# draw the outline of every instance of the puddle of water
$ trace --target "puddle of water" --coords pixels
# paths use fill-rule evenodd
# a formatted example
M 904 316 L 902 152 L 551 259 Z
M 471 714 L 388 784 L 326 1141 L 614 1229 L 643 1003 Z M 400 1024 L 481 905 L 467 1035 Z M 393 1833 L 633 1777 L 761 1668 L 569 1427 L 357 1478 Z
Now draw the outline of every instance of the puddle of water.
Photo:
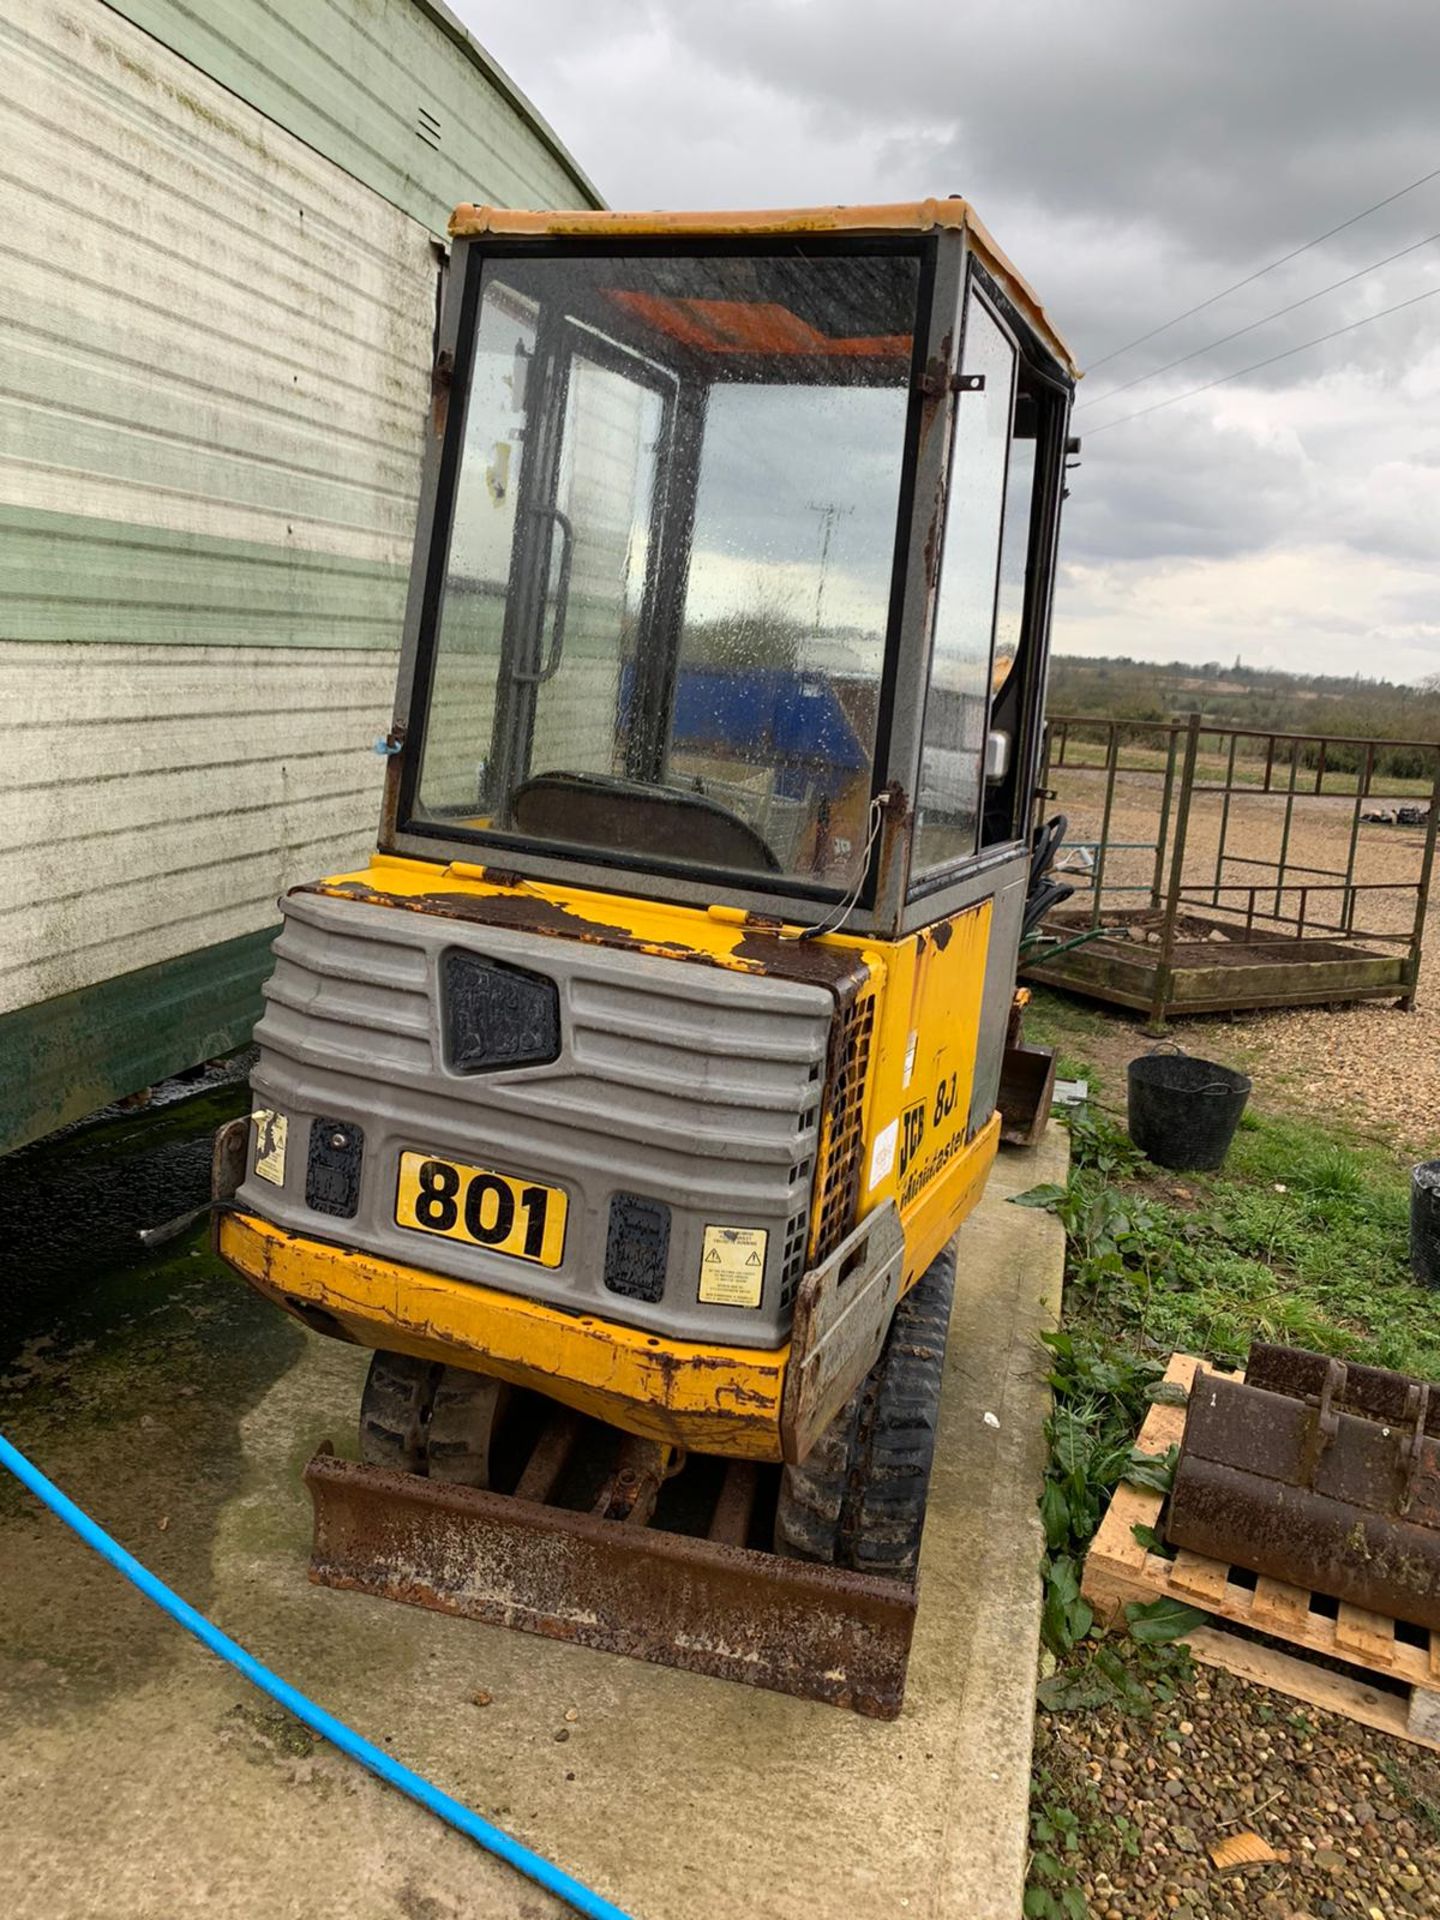
M 211 1142 L 217 1126 L 248 1108 L 248 1090 L 233 1074 L 184 1099 L 174 1099 L 171 1083 L 151 1107 L 128 1113 L 113 1111 L 0 1159 L 0 1244 L 5 1250 L 6 1284 L 0 1295 L 0 1371 L 32 1341 L 69 1344 L 104 1330 L 137 1294 L 151 1296 L 156 1262 L 139 1243 L 138 1234 L 208 1201 Z

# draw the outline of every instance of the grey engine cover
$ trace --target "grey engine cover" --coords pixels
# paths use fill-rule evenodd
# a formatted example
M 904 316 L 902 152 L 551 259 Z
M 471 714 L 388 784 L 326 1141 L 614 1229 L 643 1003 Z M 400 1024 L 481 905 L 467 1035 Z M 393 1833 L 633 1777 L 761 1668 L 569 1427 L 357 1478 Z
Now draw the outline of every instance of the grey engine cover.
M 827 989 L 543 934 L 487 926 L 302 891 L 286 897 L 252 1080 L 256 1106 L 284 1113 L 289 1126 L 283 1186 L 256 1176 L 254 1129 L 239 1205 L 295 1232 L 677 1338 L 774 1347 L 787 1337 L 794 1293 L 803 1271 L 832 999 Z M 394 1223 L 399 1161 L 407 1148 L 564 1189 L 570 1202 L 562 1263 L 553 1269 Z M 443 955 L 455 947 L 553 980 L 560 1000 L 560 1054 L 551 1063 L 460 1074 L 446 1064 L 439 979 Z M 604 1274 L 610 1203 L 617 1191 L 664 1202 L 671 1211 L 663 1297 L 652 1304 L 607 1289 Z M 698 1287 L 706 1224 L 763 1229 L 768 1235 L 759 1308 L 700 1303 Z M 344 1220 L 306 1204 L 311 1122 L 358 1124 L 364 1135 L 357 1213 Z

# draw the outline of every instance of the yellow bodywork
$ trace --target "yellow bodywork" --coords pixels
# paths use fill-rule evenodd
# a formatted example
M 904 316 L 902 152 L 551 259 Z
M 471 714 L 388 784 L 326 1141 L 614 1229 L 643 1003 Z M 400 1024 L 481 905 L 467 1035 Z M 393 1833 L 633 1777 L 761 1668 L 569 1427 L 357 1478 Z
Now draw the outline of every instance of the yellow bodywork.
M 330 1315 L 357 1341 L 444 1363 L 468 1365 L 532 1388 L 614 1425 L 689 1448 L 758 1460 L 780 1459 L 780 1409 L 788 1347 L 770 1351 L 671 1342 L 595 1316 L 569 1314 L 515 1295 L 287 1233 L 249 1214 L 224 1215 L 219 1230 L 220 1253 L 261 1291 L 281 1306 L 297 1301 Z
M 357 1342 L 493 1373 L 625 1429 L 692 1449 L 757 1460 L 783 1458 L 782 1409 L 789 1345 L 772 1350 L 676 1342 L 594 1315 L 569 1313 L 522 1297 L 282 1230 L 246 1212 L 221 1216 L 217 1241 L 223 1257 L 265 1296 L 290 1310 L 327 1315 Z M 905 1235 L 904 1287 L 920 1277 L 980 1197 L 1000 1136 L 997 1113 L 970 1133 L 968 1127 L 991 919 L 988 899 L 893 943 L 841 933 L 814 944 L 853 957 L 862 980 L 854 1005 L 871 1024 L 861 1117 L 857 1220 L 893 1198 Z M 532 899 L 544 917 L 558 908 L 579 929 L 684 963 L 698 959 L 735 971 L 773 971 L 757 951 L 757 927 L 772 950 L 777 926 L 727 909 L 689 908 L 546 883 L 490 877 L 482 866 L 376 855 L 366 869 L 320 882 L 322 892 L 425 913 L 456 897 Z M 817 1155 L 817 1195 L 835 1145 L 826 1118 Z

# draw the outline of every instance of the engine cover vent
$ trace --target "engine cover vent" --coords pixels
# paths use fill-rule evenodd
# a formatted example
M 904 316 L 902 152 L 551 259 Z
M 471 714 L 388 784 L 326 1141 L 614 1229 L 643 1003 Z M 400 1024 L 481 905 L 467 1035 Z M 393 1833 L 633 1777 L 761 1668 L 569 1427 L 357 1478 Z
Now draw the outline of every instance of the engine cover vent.
M 603 1284 L 613 1293 L 652 1303 L 660 1302 L 664 1293 L 671 1224 L 671 1209 L 663 1202 L 630 1193 L 618 1192 L 611 1197 Z
M 447 1066 L 454 1072 L 463 1074 L 553 1062 L 560 1054 L 559 994 L 555 982 L 539 974 L 488 960 L 452 947 L 444 953 L 441 964 L 442 1016 Z

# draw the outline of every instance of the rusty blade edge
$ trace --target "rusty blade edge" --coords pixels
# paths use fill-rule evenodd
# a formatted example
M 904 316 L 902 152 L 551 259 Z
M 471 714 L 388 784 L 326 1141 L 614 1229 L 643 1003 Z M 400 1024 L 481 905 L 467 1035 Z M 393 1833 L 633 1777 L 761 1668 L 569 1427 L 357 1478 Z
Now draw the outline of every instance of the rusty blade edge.
M 1170 1544 L 1423 1628 L 1440 1632 L 1440 1534 L 1279 1481 L 1269 1480 L 1215 1462 L 1181 1457 L 1170 1502 L 1165 1534 Z
M 361 1467 L 321 1453 L 304 1470 L 316 1514 L 311 1576 L 318 1584 L 350 1589 L 845 1707 L 873 1717 L 892 1718 L 900 1711 L 916 1608 L 916 1586 L 672 1534 L 378 1468 Z

